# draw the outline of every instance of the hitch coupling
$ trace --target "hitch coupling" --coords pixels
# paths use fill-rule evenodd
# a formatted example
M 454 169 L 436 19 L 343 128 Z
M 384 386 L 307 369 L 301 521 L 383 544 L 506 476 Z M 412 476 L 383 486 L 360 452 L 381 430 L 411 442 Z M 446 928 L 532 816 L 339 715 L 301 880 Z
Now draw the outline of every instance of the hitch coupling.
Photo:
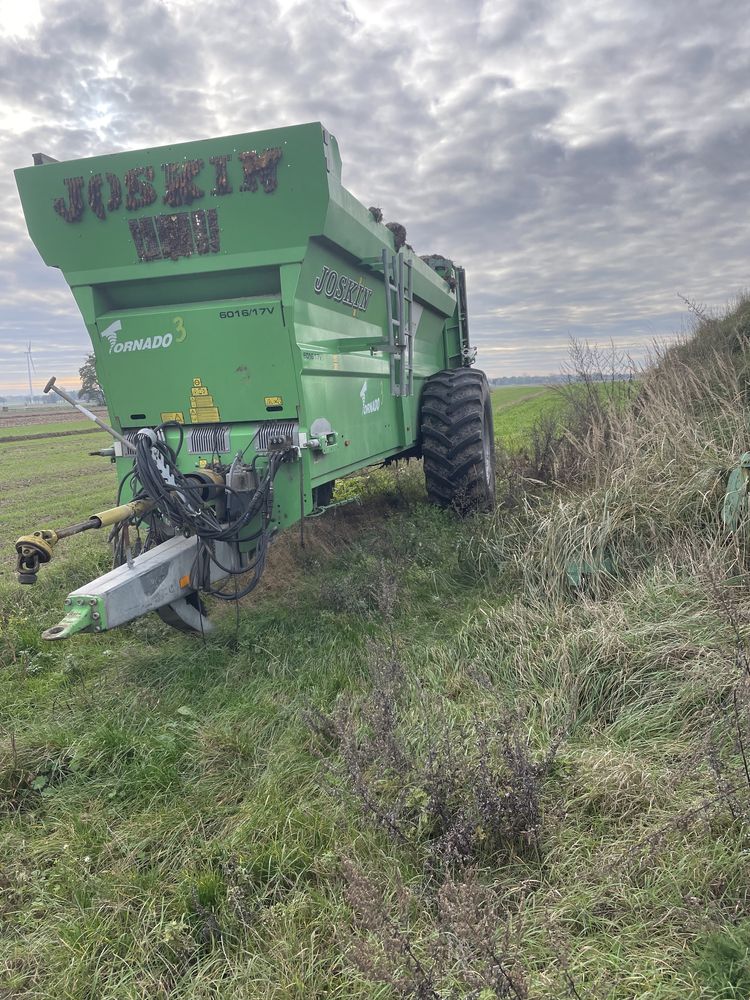
M 53 548 L 59 539 L 56 532 L 49 530 L 42 530 L 19 538 L 16 543 L 17 560 L 16 565 L 18 583 L 28 585 L 36 583 L 38 571 L 41 565 L 50 561 L 53 554 Z
M 137 500 L 93 515 L 83 522 L 54 531 L 46 529 L 40 530 L 19 538 L 15 546 L 17 555 L 16 570 L 19 583 L 29 585 L 35 584 L 40 567 L 51 561 L 55 545 L 62 539 L 88 530 L 108 527 L 133 517 L 138 518 L 149 512 L 155 506 L 152 501 Z

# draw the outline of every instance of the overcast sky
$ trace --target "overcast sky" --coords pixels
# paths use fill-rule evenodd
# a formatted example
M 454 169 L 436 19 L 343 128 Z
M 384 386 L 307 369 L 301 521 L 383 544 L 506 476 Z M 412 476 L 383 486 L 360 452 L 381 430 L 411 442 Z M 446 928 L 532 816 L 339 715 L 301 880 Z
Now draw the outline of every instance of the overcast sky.
M 0 392 L 25 391 L 25 343 L 31 340 L 41 386 L 52 373 L 70 384 L 90 345 L 78 311 L 60 273 L 43 265 L 27 235 L 12 174 L 39 150 L 61 159 L 319 120 L 339 138 L 346 186 L 366 205 L 381 205 L 386 219 L 402 222 L 417 253 L 442 252 L 467 268 L 471 330 L 481 366 L 491 375 L 556 372 L 565 361 L 570 336 L 615 345 L 636 355 L 652 341 L 680 332 L 687 312 L 678 295 L 715 307 L 750 286 L 750 20 L 747 3 L 739 0 L 354 0 L 202 0 L 74 0 L 0 0 L 0 127 L 0 230 Z

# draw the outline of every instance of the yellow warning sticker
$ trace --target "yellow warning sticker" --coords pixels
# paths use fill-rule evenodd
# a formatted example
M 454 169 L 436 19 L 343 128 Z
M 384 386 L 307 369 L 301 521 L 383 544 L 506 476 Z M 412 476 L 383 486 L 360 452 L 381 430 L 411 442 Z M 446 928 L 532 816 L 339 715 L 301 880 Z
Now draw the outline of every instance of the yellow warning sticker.
M 215 423 L 220 422 L 220 414 L 213 397 L 210 393 L 208 387 L 203 386 L 201 378 L 193 378 L 190 393 L 189 410 L 190 422 L 195 423 Z
M 162 422 L 178 422 L 184 425 L 184 416 L 182 411 L 169 411 L 167 412 L 161 412 L 160 417 Z
M 220 421 L 219 411 L 217 407 L 212 406 L 198 409 L 190 408 L 190 418 L 192 423 L 211 423 Z
M 269 396 L 264 397 L 265 407 L 283 407 L 283 397 L 279 396 Z

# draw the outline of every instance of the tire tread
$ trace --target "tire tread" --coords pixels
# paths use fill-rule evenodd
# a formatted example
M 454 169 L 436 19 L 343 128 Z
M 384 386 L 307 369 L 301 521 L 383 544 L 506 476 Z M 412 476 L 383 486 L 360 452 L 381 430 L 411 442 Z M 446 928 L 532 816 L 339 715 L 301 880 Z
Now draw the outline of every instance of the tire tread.
M 483 442 L 486 424 L 492 436 L 492 413 L 487 380 L 483 372 L 466 368 L 437 372 L 425 382 L 421 403 L 421 443 L 427 491 L 430 501 L 444 508 L 451 507 L 464 514 L 489 508 L 494 503 L 494 459 L 491 463 L 488 480 Z

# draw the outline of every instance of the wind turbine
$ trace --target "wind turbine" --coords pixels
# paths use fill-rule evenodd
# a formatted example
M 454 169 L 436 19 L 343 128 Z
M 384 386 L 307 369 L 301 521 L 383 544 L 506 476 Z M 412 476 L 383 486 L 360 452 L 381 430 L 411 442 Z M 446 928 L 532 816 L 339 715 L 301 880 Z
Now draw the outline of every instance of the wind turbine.
M 25 353 L 27 362 L 28 385 L 29 391 L 29 404 L 33 406 L 33 397 L 32 368 L 36 375 L 36 367 L 32 355 L 32 351 L 31 342 L 28 342 L 27 348 Z

